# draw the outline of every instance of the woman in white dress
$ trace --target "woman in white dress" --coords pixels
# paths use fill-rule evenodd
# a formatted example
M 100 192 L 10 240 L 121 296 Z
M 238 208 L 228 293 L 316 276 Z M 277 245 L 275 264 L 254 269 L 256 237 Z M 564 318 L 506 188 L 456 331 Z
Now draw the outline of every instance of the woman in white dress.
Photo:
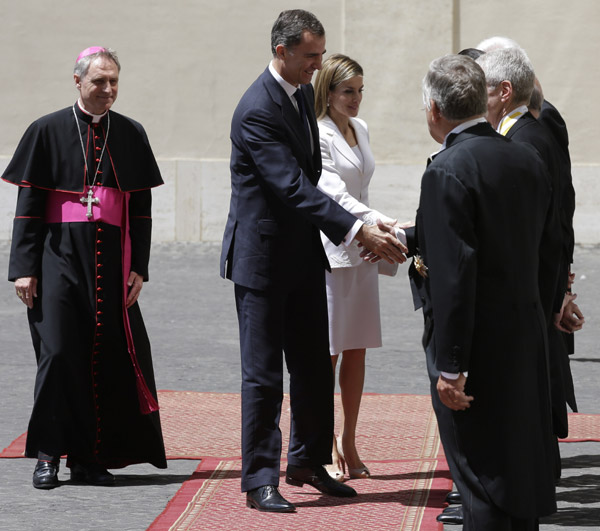
M 361 250 L 354 241 L 347 247 L 343 244 L 336 246 L 322 233 L 321 238 L 332 269 L 326 276 L 329 322 L 330 349 L 334 376 L 338 359 L 341 353 L 339 381 L 341 392 L 343 420 L 340 436 L 333 439 L 332 464 L 327 467 L 331 476 L 342 481 L 347 467 L 350 478 L 366 478 L 371 474 L 359 457 L 356 445 L 356 429 L 364 382 L 366 348 L 381 347 L 381 334 L 378 283 L 378 264 L 366 262 L 360 257 Z M 378 219 L 389 224 L 395 224 L 394 220 L 368 207 L 368 186 L 374 170 L 374 160 L 369 144 L 368 130 L 365 122 L 357 118 L 363 90 L 363 71 L 359 64 L 344 55 L 336 54 L 325 60 L 315 82 L 315 107 L 318 120 L 323 169 L 318 188 L 334 199 L 347 210 L 369 225 L 376 224 Z

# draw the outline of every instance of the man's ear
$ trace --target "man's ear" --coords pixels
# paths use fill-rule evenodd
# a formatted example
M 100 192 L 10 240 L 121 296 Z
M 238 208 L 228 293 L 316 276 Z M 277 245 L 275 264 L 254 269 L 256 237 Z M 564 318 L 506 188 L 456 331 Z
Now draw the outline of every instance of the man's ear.
M 289 52 L 286 47 L 282 44 L 278 44 L 275 49 L 276 53 L 276 57 L 281 60 L 285 59 Z
M 500 98 L 503 103 L 505 103 L 511 100 L 513 93 L 513 89 L 512 84 L 509 80 L 505 80 L 500 83 Z
M 76 86 L 79 89 L 81 86 L 81 80 L 79 76 L 80 75 L 75 74 L 73 75 Z

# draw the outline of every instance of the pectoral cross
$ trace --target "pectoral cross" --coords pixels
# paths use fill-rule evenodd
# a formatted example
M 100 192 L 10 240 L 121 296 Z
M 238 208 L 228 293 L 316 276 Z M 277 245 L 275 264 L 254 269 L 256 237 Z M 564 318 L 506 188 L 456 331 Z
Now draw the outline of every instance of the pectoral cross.
M 88 190 L 87 197 L 82 197 L 81 196 L 80 201 L 83 205 L 87 203 L 87 208 L 86 215 L 88 219 L 92 217 L 92 204 L 99 204 L 99 200 L 97 197 L 93 197 L 93 191 L 91 187 Z

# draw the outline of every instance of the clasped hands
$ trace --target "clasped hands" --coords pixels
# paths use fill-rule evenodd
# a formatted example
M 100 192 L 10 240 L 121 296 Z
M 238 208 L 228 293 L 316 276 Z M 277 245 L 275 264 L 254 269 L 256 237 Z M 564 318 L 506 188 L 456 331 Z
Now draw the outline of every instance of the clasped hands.
M 407 227 L 409 224 L 401 225 L 396 222 L 392 224 L 387 224 L 377 219 L 377 225 L 362 225 L 356 236 L 360 246 L 365 248 L 360 255 L 365 261 L 369 261 L 375 263 L 382 259 L 390 263 L 404 263 L 406 260 L 407 247 L 399 241 L 395 234 L 395 229 Z

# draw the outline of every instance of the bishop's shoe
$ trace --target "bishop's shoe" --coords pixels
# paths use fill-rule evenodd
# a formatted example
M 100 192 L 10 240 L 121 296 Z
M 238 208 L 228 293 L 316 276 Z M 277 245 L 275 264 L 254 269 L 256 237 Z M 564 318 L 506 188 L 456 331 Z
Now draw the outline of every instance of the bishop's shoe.
M 72 462 L 70 463 L 71 475 L 71 480 L 77 482 L 98 486 L 111 486 L 115 484 L 115 477 L 99 464 L 98 463 L 86 464 Z
M 322 493 L 333 496 L 342 497 L 353 497 L 357 495 L 356 491 L 352 488 L 335 480 L 331 477 L 323 466 L 319 466 L 314 468 L 308 467 L 301 467 L 289 464 L 288 463 L 286 473 L 286 483 L 294 486 L 301 487 L 305 484 L 310 485 Z
M 44 459 L 39 459 L 35 467 L 33 475 L 33 487 L 40 489 L 51 489 L 59 486 L 58 475 L 60 462 L 58 458 L 52 458 L 48 460 Z
M 293 504 L 286 500 L 279 492 L 277 487 L 273 485 L 265 485 L 248 491 L 246 497 L 246 506 L 264 512 L 273 512 L 282 513 L 295 512 L 296 508 Z

